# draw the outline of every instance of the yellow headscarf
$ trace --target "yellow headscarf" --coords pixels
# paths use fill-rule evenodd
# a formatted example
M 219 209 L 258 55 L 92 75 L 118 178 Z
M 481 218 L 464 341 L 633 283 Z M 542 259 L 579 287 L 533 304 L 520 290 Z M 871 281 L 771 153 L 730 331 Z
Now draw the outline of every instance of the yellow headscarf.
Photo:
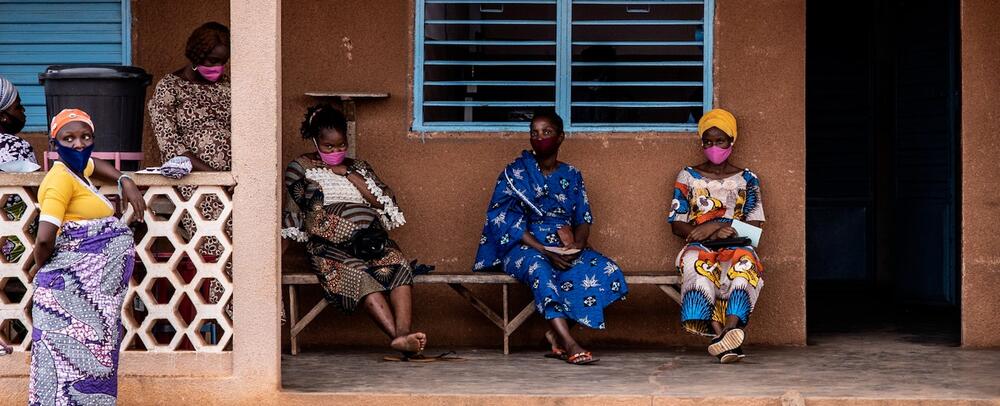
M 727 134 L 735 141 L 737 137 L 737 123 L 735 117 L 729 112 L 723 109 L 716 108 L 704 114 L 699 121 L 698 126 L 698 130 L 699 136 L 703 136 L 705 131 L 713 127 L 715 127 Z

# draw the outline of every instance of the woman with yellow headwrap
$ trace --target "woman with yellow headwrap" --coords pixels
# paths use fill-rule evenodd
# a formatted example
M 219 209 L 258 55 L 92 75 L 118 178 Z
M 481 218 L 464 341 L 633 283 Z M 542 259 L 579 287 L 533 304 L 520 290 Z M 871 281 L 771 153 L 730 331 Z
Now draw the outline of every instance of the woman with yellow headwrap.
M 753 247 L 747 242 L 734 240 L 738 233 L 732 226 L 733 221 L 742 221 L 761 228 L 764 221 L 759 179 L 754 172 L 734 165 L 728 160 L 738 136 L 736 119 L 730 112 L 715 108 L 703 115 L 698 126 L 700 141 L 706 160 L 698 165 L 684 168 L 677 177 L 669 217 L 673 233 L 685 239 L 687 244 L 677 257 L 677 265 L 682 275 L 682 300 L 681 323 L 688 332 L 713 337 L 708 349 L 710 354 L 719 358 L 722 363 L 736 362 L 744 357 L 742 346 L 745 336 L 744 330 L 763 284 L 761 276 L 762 265 Z

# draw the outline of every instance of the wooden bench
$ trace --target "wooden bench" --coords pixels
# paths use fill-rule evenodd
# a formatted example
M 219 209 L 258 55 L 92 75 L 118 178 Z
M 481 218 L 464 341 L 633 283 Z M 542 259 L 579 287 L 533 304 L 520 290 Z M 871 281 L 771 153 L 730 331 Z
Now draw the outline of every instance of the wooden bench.
M 509 318 L 508 294 L 510 285 L 521 283 L 509 275 L 497 273 L 476 273 L 474 274 L 436 274 L 418 275 L 414 277 L 414 284 L 447 284 L 500 329 L 503 333 L 503 345 L 504 355 L 509 354 L 509 336 L 536 312 L 534 302 L 530 301 L 513 318 Z M 310 273 L 294 273 L 282 275 L 282 284 L 288 286 L 289 304 L 288 318 L 290 329 L 291 355 L 297 355 L 299 351 L 298 336 L 328 305 L 326 299 L 321 299 L 300 320 L 299 315 L 298 291 L 299 285 L 318 285 L 317 275 Z M 626 274 L 624 279 L 628 285 L 655 285 L 677 303 L 682 303 L 679 288 L 680 279 L 676 272 L 662 273 Z M 501 285 L 502 315 L 496 312 L 463 285 L 484 284 Z

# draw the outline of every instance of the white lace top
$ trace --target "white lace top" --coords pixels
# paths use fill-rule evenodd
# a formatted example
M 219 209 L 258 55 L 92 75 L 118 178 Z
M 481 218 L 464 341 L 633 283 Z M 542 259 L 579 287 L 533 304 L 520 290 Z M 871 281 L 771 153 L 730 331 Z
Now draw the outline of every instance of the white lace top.
M 322 190 L 324 199 L 324 205 L 329 205 L 335 203 L 366 203 L 361 193 L 347 177 L 341 176 L 335 173 L 331 169 L 325 168 L 312 168 L 305 171 L 306 178 L 314 181 L 319 184 Z

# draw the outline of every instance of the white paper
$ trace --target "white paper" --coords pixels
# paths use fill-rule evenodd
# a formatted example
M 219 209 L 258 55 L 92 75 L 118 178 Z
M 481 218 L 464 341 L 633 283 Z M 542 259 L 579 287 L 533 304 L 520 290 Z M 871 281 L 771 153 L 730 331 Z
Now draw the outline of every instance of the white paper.
M 161 174 L 160 167 L 149 167 L 135 172 L 133 173 L 140 174 Z
M 754 226 L 750 224 L 734 219 L 731 225 L 737 232 L 739 236 L 744 237 L 750 238 L 752 246 L 757 247 L 762 233 L 762 228 Z

